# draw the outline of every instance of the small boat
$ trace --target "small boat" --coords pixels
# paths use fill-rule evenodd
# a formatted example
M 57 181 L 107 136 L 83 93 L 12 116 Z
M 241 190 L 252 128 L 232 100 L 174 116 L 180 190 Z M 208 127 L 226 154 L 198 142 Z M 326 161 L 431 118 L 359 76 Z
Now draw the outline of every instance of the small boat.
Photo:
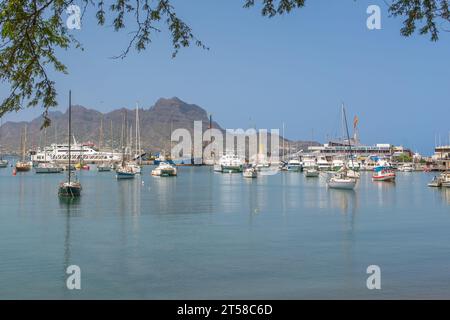
M 409 163 L 405 164 L 404 164 L 398 168 L 399 171 L 406 172 L 413 172 L 414 170 L 413 164 Z
M 442 187 L 442 182 L 443 184 L 444 180 L 442 176 L 435 176 L 431 182 L 429 183 L 428 184 L 429 187 Z
M 63 168 L 59 166 L 54 163 L 39 163 L 37 167 L 33 168 L 35 169 L 35 173 L 39 174 L 48 173 L 61 173 L 63 170 Z
M 97 164 L 97 168 L 98 172 L 110 172 L 112 170 L 111 165 L 111 164 L 106 163 L 102 163 L 98 165 Z
M 302 165 L 300 161 L 296 159 L 291 159 L 293 160 L 289 160 L 287 166 L 287 170 L 290 171 L 298 172 L 302 171 Z
M 375 172 L 372 177 L 373 181 L 395 181 L 396 175 L 394 171 L 389 169 L 383 169 L 383 170 Z
M 222 156 L 219 161 L 219 164 L 221 168 L 221 172 L 226 173 L 239 173 L 243 171 L 243 169 L 244 161 L 237 156 L 237 155 L 230 153 L 229 153 Z
M 0 159 L 0 168 L 6 168 L 8 165 L 8 161 L 3 159 Z
M 17 172 L 26 172 L 31 170 L 32 166 L 32 162 L 27 161 L 25 160 L 26 156 L 27 133 L 27 128 L 25 125 L 23 132 L 21 136 L 21 142 L 22 156 L 21 160 L 16 162 L 15 167 Z
M 319 177 L 319 171 L 317 169 L 313 168 L 310 168 L 305 171 L 305 176 L 309 178 L 310 177 Z
M 69 91 L 69 108 L 68 112 L 69 116 L 68 123 L 68 141 L 69 139 L 68 148 L 68 161 L 69 159 L 68 168 L 68 180 L 65 182 L 61 182 L 58 189 L 58 196 L 63 197 L 75 198 L 81 196 L 81 192 L 82 188 L 81 183 L 77 180 L 76 175 L 72 177 L 71 152 L 71 144 L 70 140 L 71 134 L 71 91 Z
M 134 172 L 133 168 L 126 165 L 125 166 L 121 166 L 116 169 L 116 177 L 118 180 L 125 179 L 134 179 L 136 173 Z
M 61 197 L 72 197 L 72 198 L 76 197 L 80 197 L 81 195 L 82 186 L 81 186 L 80 182 L 76 181 L 70 181 L 66 182 L 61 182 L 59 187 L 58 194 Z
M 327 182 L 327 186 L 330 188 L 337 189 L 352 190 L 356 187 L 357 179 L 349 177 L 343 172 L 339 172 L 334 175 L 330 178 L 329 178 Z
M 176 176 L 177 174 L 177 169 L 169 163 L 167 162 L 161 162 L 158 167 L 151 171 L 151 175 L 156 176 Z
M 245 169 L 244 169 L 243 173 L 243 177 L 248 178 L 257 178 L 257 172 L 256 168 L 252 167 L 250 167 Z
M 30 171 L 32 167 L 32 163 L 31 162 L 17 161 L 15 167 L 17 172 L 26 172 Z

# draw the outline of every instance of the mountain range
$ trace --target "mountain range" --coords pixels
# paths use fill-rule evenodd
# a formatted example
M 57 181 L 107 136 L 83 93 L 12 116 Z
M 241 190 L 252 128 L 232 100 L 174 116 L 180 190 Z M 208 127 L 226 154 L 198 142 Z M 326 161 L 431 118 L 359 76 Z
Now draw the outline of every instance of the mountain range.
M 172 130 L 179 128 L 185 128 L 193 134 L 194 121 L 202 121 L 202 127 L 205 131 L 209 126 L 209 119 L 207 111 L 195 104 L 189 104 L 175 97 L 169 99 L 161 98 L 152 106 L 147 109 L 139 109 L 141 142 L 142 148 L 153 153 L 163 150 L 170 151 L 170 137 Z M 101 148 L 119 148 L 123 137 L 123 132 L 131 132 L 134 138 L 135 126 L 135 110 L 124 108 L 117 109 L 110 112 L 104 113 L 75 104 L 72 108 L 72 127 L 74 137 L 80 142 L 92 142 Z M 21 146 L 21 138 L 26 127 L 27 148 L 32 149 L 53 143 L 67 143 L 67 132 L 68 112 L 52 111 L 48 115 L 51 120 L 51 127 L 41 131 L 43 120 L 42 115 L 28 122 L 6 122 L 0 128 L 0 144 L 4 153 L 19 153 Z M 315 141 L 290 141 L 286 140 L 293 149 L 299 150 L 310 145 L 319 145 Z M 224 131 L 222 127 L 216 122 L 212 122 L 212 127 Z

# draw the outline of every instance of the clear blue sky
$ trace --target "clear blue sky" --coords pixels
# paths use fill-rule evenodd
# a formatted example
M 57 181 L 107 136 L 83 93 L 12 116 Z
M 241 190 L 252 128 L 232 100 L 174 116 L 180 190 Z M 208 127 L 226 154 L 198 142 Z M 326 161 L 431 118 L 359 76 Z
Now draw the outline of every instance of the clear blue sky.
M 198 48 L 182 49 L 176 59 L 171 59 L 171 44 L 166 32 L 156 35 L 150 49 L 140 54 L 133 52 L 124 60 L 108 59 L 126 46 L 129 36 L 126 32 L 114 33 L 111 27 L 101 28 L 94 25 L 92 9 L 86 16 L 81 30 L 72 31 L 84 45 L 85 51 L 70 50 L 59 55 L 69 68 L 70 75 L 53 75 L 56 81 L 62 110 L 66 109 L 68 89 L 73 89 L 74 103 L 105 111 L 125 106 L 132 107 L 137 99 L 143 107 L 149 107 L 160 97 L 178 97 L 186 102 L 198 104 L 213 114 L 214 119 L 227 128 L 245 128 L 256 125 L 261 128 L 281 128 L 282 122 L 286 123 L 286 137 L 293 139 L 310 139 L 314 131 L 314 139 L 325 142 L 327 135 L 334 136 L 340 132 L 340 102 L 345 101 L 350 120 L 356 113 L 360 120 L 360 134 L 362 141 L 369 144 L 380 143 L 402 144 L 426 154 L 432 153 L 436 134 L 440 134 L 442 143 L 448 143 L 450 126 L 450 33 L 442 32 L 439 43 L 432 43 L 428 37 L 416 35 L 410 38 L 400 37 L 401 19 L 388 18 L 386 5 L 380 0 L 306 1 L 306 7 L 286 16 L 269 19 L 261 16 L 258 8 L 242 9 L 243 0 L 207 0 L 185 1 L 178 0 L 174 2 L 180 16 L 190 24 L 195 34 L 211 48 L 208 52 Z M 382 30 L 369 31 L 366 27 L 366 9 L 369 4 L 379 4 L 382 9 Z M 8 115 L 7 120 L 28 120 L 39 114 L 39 109 Z M 7 93 L 2 85 L 1 97 Z

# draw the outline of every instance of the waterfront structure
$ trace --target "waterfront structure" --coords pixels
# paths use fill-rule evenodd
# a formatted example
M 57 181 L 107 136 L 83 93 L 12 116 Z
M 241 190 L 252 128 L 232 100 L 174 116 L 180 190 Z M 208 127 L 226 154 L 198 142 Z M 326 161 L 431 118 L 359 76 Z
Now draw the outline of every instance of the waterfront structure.
M 74 138 L 74 143 L 71 147 L 71 162 L 78 163 L 82 161 L 85 163 L 96 163 L 119 162 L 121 161 L 121 154 L 116 152 L 110 152 L 96 151 L 93 147 L 80 144 Z M 64 163 L 68 163 L 69 159 L 69 144 L 52 144 L 51 146 L 40 149 L 31 155 L 31 159 L 33 163 L 43 163 L 47 162 Z

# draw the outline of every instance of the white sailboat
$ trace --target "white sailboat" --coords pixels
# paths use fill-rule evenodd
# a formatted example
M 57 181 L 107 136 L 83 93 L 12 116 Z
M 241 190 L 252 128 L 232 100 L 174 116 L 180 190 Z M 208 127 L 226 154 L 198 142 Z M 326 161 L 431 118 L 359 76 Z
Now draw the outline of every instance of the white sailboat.
M 0 147 L 0 168 L 6 168 L 8 165 L 8 161 L 4 159 L 3 158 L 2 154 L 2 150 Z M 1 143 L 1 131 L 2 121 L 0 117 L 0 146 L 2 146 Z
M 336 173 L 328 179 L 327 184 L 329 188 L 337 189 L 352 190 L 354 189 L 358 180 L 354 177 L 349 176 L 347 167 L 344 162 L 344 166 Z M 351 141 L 349 135 L 348 127 L 344 105 L 342 103 L 342 114 L 344 119 L 346 132 L 347 134 L 347 138 L 351 159 L 353 159 L 351 145 Z

